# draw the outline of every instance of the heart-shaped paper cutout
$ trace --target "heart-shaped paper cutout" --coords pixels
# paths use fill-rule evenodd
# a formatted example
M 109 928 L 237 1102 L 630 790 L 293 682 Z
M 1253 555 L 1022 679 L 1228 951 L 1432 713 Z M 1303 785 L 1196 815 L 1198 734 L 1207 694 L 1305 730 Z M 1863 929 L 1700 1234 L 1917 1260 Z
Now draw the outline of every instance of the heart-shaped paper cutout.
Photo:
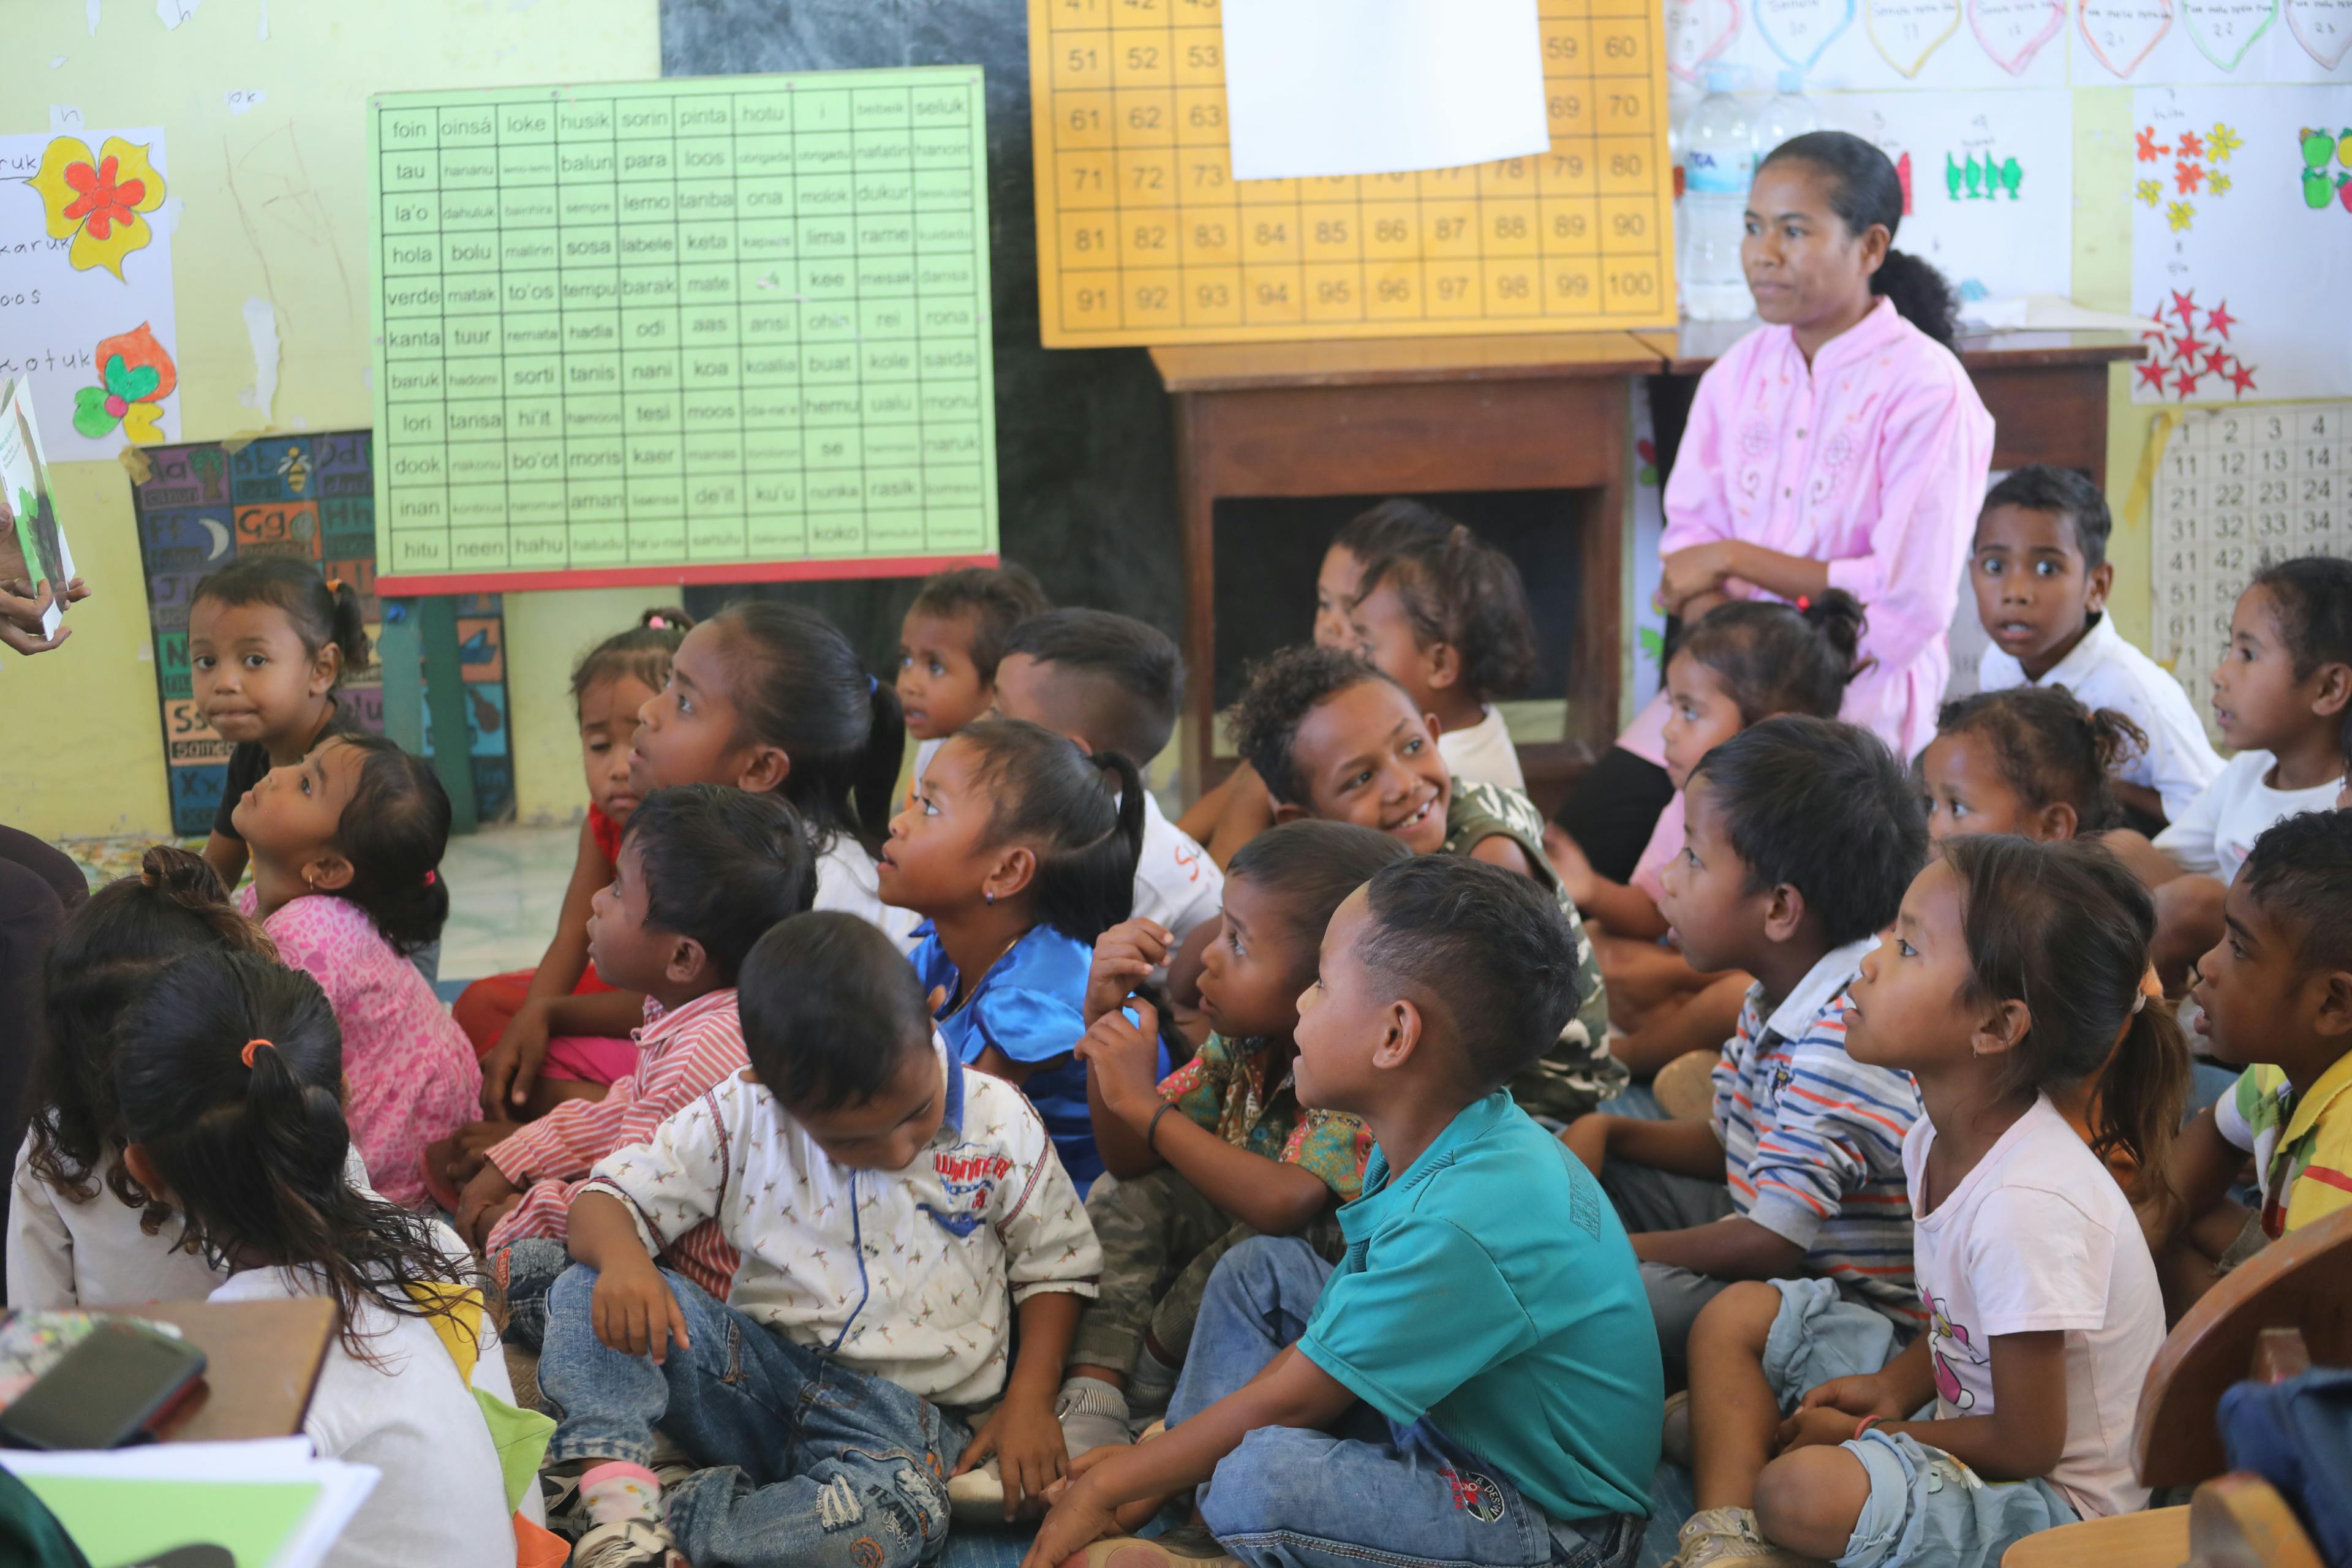
M 2202 55 L 2221 69 L 2234 70 L 2255 41 L 2268 30 L 2278 16 L 2279 0 L 2179 0 L 2188 35 Z
M 1875 48 L 1906 78 L 1916 78 L 1931 54 L 1956 33 L 1961 22 L 1961 0 L 1871 0 L 1866 27 Z
M 1968 0 L 1967 12 L 1971 28 L 1981 47 L 1993 61 L 2012 76 L 2021 75 L 2038 53 L 2062 30 L 2065 14 L 2064 0 Z
M 1695 83 L 1702 80 L 1706 66 L 1723 55 L 1736 37 L 1742 19 L 1738 0 L 1666 0 L 1665 17 L 1668 69 L 1682 79 Z
M 2135 71 L 2171 27 L 2175 13 L 2173 0 L 2078 0 L 2078 29 L 2093 57 L 2115 76 L 2126 79 Z
M 2285 0 L 2284 10 L 2288 28 L 2300 46 L 2326 69 L 2334 70 L 2352 49 L 2352 0 Z
M 1826 48 L 1848 29 L 1855 16 L 1855 0 L 1753 0 L 1756 29 L 1777 56 L 1801 74 L 1810 73 Z

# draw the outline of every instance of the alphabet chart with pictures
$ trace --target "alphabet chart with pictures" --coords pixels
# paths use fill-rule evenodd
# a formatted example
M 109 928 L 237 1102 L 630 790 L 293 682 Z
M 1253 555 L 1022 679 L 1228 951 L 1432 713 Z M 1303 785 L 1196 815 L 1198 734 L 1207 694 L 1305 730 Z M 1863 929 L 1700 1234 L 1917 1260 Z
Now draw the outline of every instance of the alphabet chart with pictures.
M 2213 737 L 2208 678 L 2228 647 L 2231 616 L 2239 595 L 2255 571 L 2282 559 L 2308 554 L 2352 555 L 2352 402 L 2186 411 L 2158 419 L 2178 419 L 2163 454 L 2152 500 L 2155 654 L 2180 680 Z
M 377 551 L 386 594 L 464 593 L 529 587 L 916 574 L 994 553 L 996 514 L 982 73 L 976 66 L 670 80 L 637 84 L 377 95 L 368 113 L 376 230 Z
M 1029 0 L 1043 341 L 1048 348 L 1654 327 L 1675 324 L 1671 186 L 1662 13 L 1641 0 L 1540 0 L 1543 65 L 1551 142 L 1549 153 L 1469 167 L 1323 178 L 1237 181 L 1232 176 L 1220 0 Z

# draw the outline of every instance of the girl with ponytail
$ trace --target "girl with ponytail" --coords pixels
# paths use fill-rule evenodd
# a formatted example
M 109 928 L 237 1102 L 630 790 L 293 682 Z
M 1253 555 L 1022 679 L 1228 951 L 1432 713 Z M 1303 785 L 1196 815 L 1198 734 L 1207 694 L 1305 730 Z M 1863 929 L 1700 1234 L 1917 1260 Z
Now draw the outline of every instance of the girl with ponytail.
M 168 962 L 193 952 L 240 952 L 272 959 L 275 951 L 262 931 L 234 910 L 208 863 L 189 851 L 160 844 L 145 851 L 141 873 L 101 888 L 73 915 L 47 955 L 41 990 L 29 1127 L 16 1160 L 6 1236 L 6 1300 L 19 1310 L 202 1298 L 223 1278 L 193 1245 L 185 1245 L 179 1217 L 136 1180 L 121 1162 L 126 1136 L 115 1090 L 116 1028 L 124 1009 Z
M 906 809 L 892 822 L 879 868 L 882 896 L 923 919 L 912 959 L 948 1045 L 968 1064 L 1020 1086 L 1036 1107 L 1081 1194 L 1105 1168 L 1094 1139 L 1085 1064 L 1071 1054 L 1085 1028 L 1083 1005 L 1095 941 L 1129 916 L 1144 824 L 1144 786 L 1136 764 L 1118 752 L 1088 752 L 1037 723 L 983 719 L 957 732 L 936 753 Z M 1157 1072 L 1170 1070 L 1163 1048 Z
M 512 1568 L 519 1538 L 489 1415 L 520 1425 L 496 1331 L 484 1318 L 465 1251 L 446 1227 L 354 1187 L 344 1176 L 352 1142 L 343 1113 L 341 1037 L 327 995 L 310 977 L 247 952 L 203 952 L 184 956 L 161 972 L 123 1018 L 114 1071 L 127 1142 L 121 1161 L 141 1186 L 184 1215 L 191 1244 L 227 1279 L 210 1293 L 218 1302 L 331 1297 L 341 1318 L 303 1422 L 320 1455 L 376 1466 L 382 1478 L 329 1560 L 339 1568 L 432 1562 L 467 1568 Z
M 1937 842 L 1969 834 L 2013 834 L 2042 840 L 2059 840 L 2101 833 L 2123 826 L 2123 813 L 2112 784 L 2117 770 L 2146 751 L 2148 740 L 2137 725 L 2117 710 L 2089 710 L 2064 686 L 2026 686 L 1972 695 L 1943 705 L 1937 736 L 1922 755 L 1920 768 L 1929 804 L 1929 837 Z
M 1741 260 L 1763 324 L 1731 346 L 1701 377 L 1666 485 L 1657 605 L 1687 624 L 1728 598 L 1818 599 L 1832 586 L 1854 595 L 1870 619 L 1860 654 L 1871 663 L 1851 684 L 1838 717 L 1874 730 L 1906 762 L 1928 743 L 1950 667 L 1946 637 L 1990 466 L 1993 424 L 1952 349 L 1952 297 L 1931 266 L 1892 247 L 1903 216 L 1903 189 L 1891 162 L 1874 143 L 1843 132 L 1820 132 L 1785 142 L 1763 159 L 1751 187 Z M 1615 864 L 1633 828 L 1597 792 L 1641 795 L 1647 763 L 1663 767 L 1664 700 L 1652 701 L 1560 818 L 1599 864 Z M 1585 827 L 1606 824 L 1610 843 Z
M 358 592 L 341 578 L 324 577 L 306 560 L 253 554 L 199 580 L 188 610 L 188 658 L 193 696 L 207 724 L 234 747 L 205 857 L 227 888 L 235 888 L 247 865 L 247 848 L 232 818 L 240 796 L 271 769 L 298 761 L 329 734 L 344 727 L 334 693 L 344 679 L 369 668 L 370 653 Z

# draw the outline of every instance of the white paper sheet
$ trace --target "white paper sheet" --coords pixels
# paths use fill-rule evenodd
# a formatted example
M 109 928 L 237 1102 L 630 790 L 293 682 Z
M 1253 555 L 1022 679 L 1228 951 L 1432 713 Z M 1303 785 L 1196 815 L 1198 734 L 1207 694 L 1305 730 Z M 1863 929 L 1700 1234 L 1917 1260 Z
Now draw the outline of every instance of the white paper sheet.
M 1234 175 L 1244 180 L 1380 174 L 1459 166 L 1545 153 L 1550 147 L 1537 0 L 1223 0 L 1226 86 Z

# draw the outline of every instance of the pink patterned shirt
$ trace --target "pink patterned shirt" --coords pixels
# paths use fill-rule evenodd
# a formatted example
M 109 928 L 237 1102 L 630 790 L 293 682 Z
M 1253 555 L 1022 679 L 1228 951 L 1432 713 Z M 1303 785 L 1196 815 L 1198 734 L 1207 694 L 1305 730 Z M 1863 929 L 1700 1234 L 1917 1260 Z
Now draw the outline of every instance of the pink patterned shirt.
M 1906 760 L 1930 741 L 1950 665 L 1946 638 L 1990 465 L 1994 425 L 1958 359 L 1880 300 L 1860 323 L 1821 347 L 1809 369 L 1787 326 L 1764 326 L 1742 339 L 1702 376 L 1665 493 L 1662 555 L 1715 541 L 1739 540 L 1792 556 L 1827 561 L 1830 585 L 1853 593 L 1868 612 L 1862 655 L 1876 661 L 1847 689 L 1841 717 L 1873 729 Z M 1767 597 L 1747 584 L 1731 591 Z
M 335 896 L 310 895 L 294 899 L 263 921 L 285 964 L 310 973 L 327 995 L 342 1034 L 347 1121 L 373 1188 L 386 1199 L 415 1210 L 428 1205 L 421 1163 L 425 1145 L 452 1133 L 478 1116 L 481 1071 L 468 1039 L 415 966 L 396 952 L 361 907 Z M 250 886 L 238 900 L 248 915 L 257 907 Z

